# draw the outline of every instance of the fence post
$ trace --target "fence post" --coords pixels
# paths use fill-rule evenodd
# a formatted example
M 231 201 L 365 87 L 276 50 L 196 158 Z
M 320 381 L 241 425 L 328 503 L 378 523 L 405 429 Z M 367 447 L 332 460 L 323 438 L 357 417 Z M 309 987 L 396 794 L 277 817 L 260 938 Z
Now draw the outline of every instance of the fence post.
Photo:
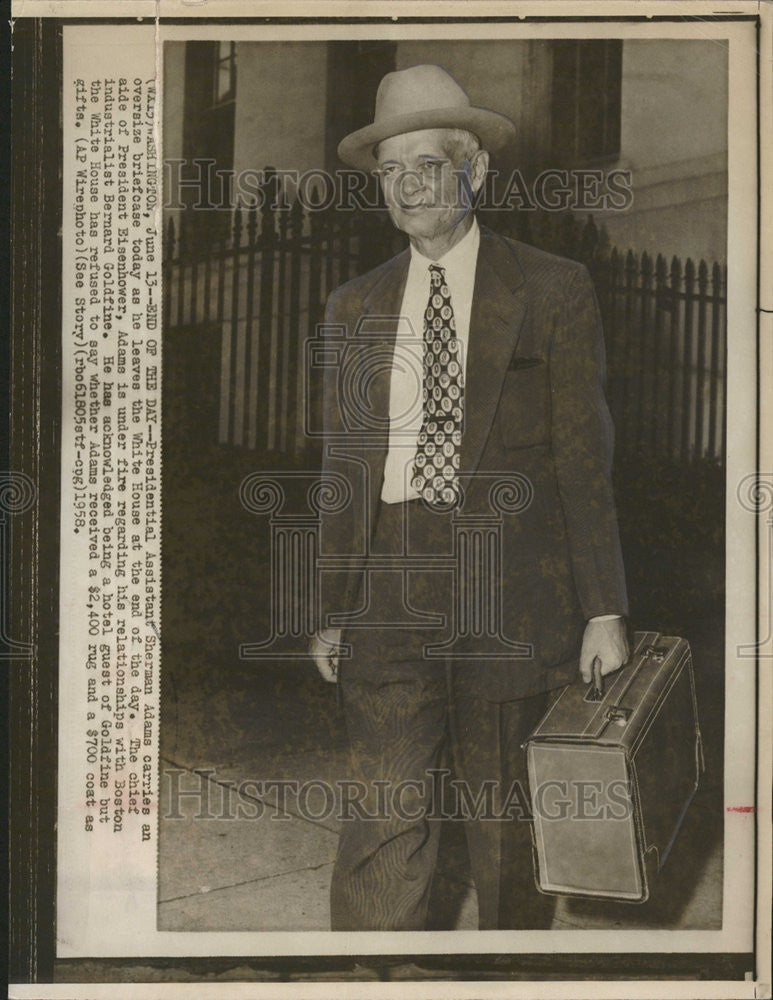
M 683 462 L 690 459 L 691 432 L 693 348 L 693 328 L 695 269 L 692 259 L 688 258 L 685 264 L 685 300 L 684 323 L 683 361 L 682 372 L 683 377 L 682 394 L 682 427 L 680 456 Z
M 712 287 L 710 381 L 708 451 L 710 456 L 716 457 L 717 448 L 718 396 L 721 373 L 720 368 L 720 319 L 722 278 L 720 265 L 715 261 L 712 270 Z
M 586 265 L 591 266 L 595 258 L 596 251 L 599 243 L 599 233 L 592 216 L 593 215 L 589 215 L 584 226 L 582 228 L 579 243 L 579 252 L 580 258 Z
M 609 387 L 609 397 L 616 429 L 623 402 L 621 362 L 621 333 L 618 317 L 618 290 L 620 282 L 620 259 L 616 248 L 613 248 L 605 267 L 606 273 L 607 296 L 604 312 L 604 327 L 607 352 L 607 364 Z
M 402 237 L 380 212 L 335 215 L 328 210 L 307 213 L 299 197 L 276 218 L 278 177 L 266 167 L 262 209 L 234 206 L 230 234 L 204 252 L 193 240 L 193 231 L 183 240 L 180 220 L 170 217 L 164 230 L 164 322 L 170 327 L 207 322 L 220 324 L 221 348 L 219 441 L 295 454 L 312 447 L 304 438 L 298 396 L 304 389 L 300 365 L 305 337 L 313 337 L 322 318 L 325 295 L 334 286 L 382 261 L 389 252 L 399 252 Z M 603 320 L 609 377 L 609 398 L 618 438 L 618 452 L 665 454 L 671 459 L 686 461 L 695 455 L 723 456 L 726 443 L 722 406 L 725 398 L 723 270 L 687 260 L 684 265 L 674 256 L 669 269 L 665 257 L 609 250 L 605 227 L 598 228 L 591 214 L 581 224 L 572 213 L 532 215 L 512 211 L 502 222 L 513 226 L 528 221 L 543 232 L 542 246 L 574 254 L 591 272 Z M 311 204 L 321 202 L 312 190 Z
M 275 211 L 277 200 L 277 179 L 275 169 L 267 166 L 264 171 L 265 179 L 262 189 L 264 195 L 261 210 L 261 230 L 259 242 L 260 260 L 260 280 L 257 361 L 256 435 L 260 432 L 260 445 L 266 448 L 270 411 L 271 374 L 275 361 L 273 354 L 273 306 L 276 238 Z
M 170 217 L 165 232 L 165 237 L 163 249 L 164 271 L 164 290 L 163 323 L 171 323 L 171 294 L 173 282 L 173 276 L 175 269 L 174 255 L 175 245 L 175 230 L 174 219 Z
M 652 364 L 652 356 L 649 343 L 651 294 L 653 270 L 650 255 L 645 250 L 641 257 L 640 280 L 639 287 L 637 291 L 639 303 L 638 348 L 638 372 L 636 398 L 636 449 L 640 453 L 647 438 L 645 427 L 647 420 L 647 408 L 645 404 L 645 397 L 653 394 L 648 391 L 653 383 Z M 650 418 L 654 415 L 650 411 Z
M 669 365 L 671 381 L 669 387 L 668 414 L 668 426 L 667 445 L 669 458 L 673 459 L 679 446 L 679 435 L 677 431 L 677 422 L 681 420 L 681 407 L 677 410 L 676 396 L 679 388 L 678 374 L 680 369 L 679 356 L 679 322 L 681 310 L 680 299 L 682 278 L 681 263 L 675 255 L 671 261 L 669 295 L 671 312 L 669 328 Z
M 240 263 L 243 223 L 241 203 L 239 200 L 234 209 L 232 251 L 231 316 L 230 317 L 232 350 L 235 363 L 232 370 L 233 402 L 232 422 L 233 442 L 242 446 L 244 437 L 244 408 L 245 386 L 244 376 L 245 360 L 245 348 L 244 339 L 239 330 L 239 292 L 241 268 Z
M 635 412 L 635 401 L 632 381 L 636 347 L 633 336 L 633 315 L 637 266 L 637 261 L 631 249 L 627 253 L 624 268 L 624 296 L 623 377 L 623 405 L 621 409 L 622 424 L 621 437 L 624 447 L 630 448 L 632 419 Z
M 221 237 L 216 244 L 217 273 L 216 280 L 216 319 L 221 329 L 220 407 L 218 437 L 219 443 L 225 443 L 229 442 L 230 422 L 230 403 L 232 386 L 231 371 L 232 348 L 230 334 L 230 328 L 226 325 L 224 316 L 225 306 L 225 286 L 226 256 L 228 252 L 228 246 L 226 237 Z
M 694 452 L 695 458 L 699 459 L 703 456 L 704 428 L 705 382 L 707 376 L 706 367 L 707 304 L 708 280 L 708 270 L 705 260 L 700 260 L 698 270 L 698 329 L 696 375 L 696 408 L 694 446 Z
M 288 349 L 286 296 L 287 292 L 287 261 L 288 213 L 286 203 L 280 202 L 277 206 L 278 239 L 276 245 L 276 287 L 275 304 L 276 318 L 273 322 L 273 331 L 272 340 L 275 344 L 272 354 L 272 362 L 273 376 L 271 380 L 270 405 L 267 444 L 269 450 L 275 451 L 284 432 L 281 415 L 286 392 L 287 355 Z
M 299 451 L 298 418 L 297 399 L 298 395 L 299 367 L 304 356 L 301 347 L 300 315 L 301 255 L 304 224 L 304 211 L 300 198 L 296 198 L 290 210 L 289 231 L 289 248 L 291 256 L 287 379 L 287 391 L 283 394 L 282 425 L 290 439 L 283 438 L 282 447 L 294 454 Z
M 256 262 L 255 263 L 258 234 L 257 203 L 253 203 L 247 210 L 247 285 L 245 309 L 245 339 L 247 347 L 246 353 L 248 360 L 245 380 L 247 387 L 247 446 L 254 449 L 256 442 L 257 402 L 257 381 L 258 347 L 254 327 L 254 293 Z
M 186 242 L 184 235 L 185 231 L 182 224 L 178 235 L 177 260 L 177 270 L 178 278 L 177 287 L 176 318 L 175 325 L 179 326 L 183 326 L 184 303 L 186 288 L 185 246 Z
M 317 323 L 321 321 L 321 269 L 322 263 L 321 246 L 324 235 L 322 223 L 319 212 L 310 209 L 309 213 L 310 233 L 310 246 L 308 298 L 308 334 L 310 338 L 314 337 Z M 314 188 L 314 201 L 318 197 Z
M 663 444 L 661 432 L 667 418 L 667 407 L 663 410 L 660 406 L 663 395 L 661 388 L 662 383 L 669 387 L 672 373 L 663 366 L 664 343 L 663 316 L 667 270 L 666 261 L 662 254 L 658 254 L 655 266 L 655 284 L 653 361 L 652 368 L 654 379 L 652 398 L 653 416 L 651 428 L 650 445 L 656 455 Z

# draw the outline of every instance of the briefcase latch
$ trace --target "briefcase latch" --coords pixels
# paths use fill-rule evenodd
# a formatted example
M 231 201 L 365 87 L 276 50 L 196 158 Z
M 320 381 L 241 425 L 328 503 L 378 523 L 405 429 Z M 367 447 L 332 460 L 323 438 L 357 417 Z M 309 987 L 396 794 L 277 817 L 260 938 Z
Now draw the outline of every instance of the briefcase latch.
M 667 657 L 669 650 L 665 647 L 659 647 L 655 645 L 648 645 L 644 650 L 644 655 L 655 661 L 657 663 L 662 663 Z
M 605 718 L 607 722 L 612 722 L 619 726 L 624 727 L 629 720 L 632 714 L 632 709 L 627 708 L 620 706 L 608 706 L 605 712 Z

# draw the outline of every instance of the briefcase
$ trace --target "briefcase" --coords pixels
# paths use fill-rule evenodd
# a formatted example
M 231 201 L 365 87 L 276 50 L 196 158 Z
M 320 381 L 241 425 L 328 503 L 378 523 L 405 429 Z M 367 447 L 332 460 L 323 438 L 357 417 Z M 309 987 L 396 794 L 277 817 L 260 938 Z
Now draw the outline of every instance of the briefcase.
M 648 899 L 651 881 L 665 864 L 704 767 L 690 646 L 684 638 L 665 637 L 655 632 L 636 632 L 630 661 L 618 671 L 603 678 L 607 690 L 579 680 L 563 689 L 525 744 L 531 801 L 535 876 L 538 889 L 545 893 L 638 902 Z

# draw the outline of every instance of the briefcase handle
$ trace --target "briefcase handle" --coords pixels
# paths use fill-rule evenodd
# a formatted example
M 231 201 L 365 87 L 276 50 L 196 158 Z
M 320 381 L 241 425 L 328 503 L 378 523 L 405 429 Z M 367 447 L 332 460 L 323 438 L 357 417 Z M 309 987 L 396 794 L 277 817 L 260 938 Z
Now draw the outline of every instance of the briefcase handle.
M 601 660 L 595 656 L 593 663 L 593 677 L 586 694 L 584 700 L 588 702 L 603 702 L 605 686 L 604 678 L 601 672 Z M 661 664 L 667 657 L 670 651 L 668 646 L 659 646 L 655 643 L 645 645 L 641 653 L 641 660 L 649 658 Z
M 601 660 L 595 656 L 593 663 L 593 676 L 589 690 L 584 699 L 588 702 L 603 702 L 605 686 L 601 669 Z M 651 657 L 660 663 L 668 654 L 668 647 L 658 647 L 655 642 L 644 647 L 643 657 Z M 633 640 L 632 626 L 628 622 L 628 641 L 631 652 L 626 663 L 630 661 L 630 657 L 633 655 L 635 644 Z
M 599 702 L 603 700 L 604 696 L 604 679 L 601 670 L 601 661 L 599 657 L 595 657 L 593 663 L 593 676 L 590 683 L 591 687 L 586 695 L 584 700 L 590 702 Z

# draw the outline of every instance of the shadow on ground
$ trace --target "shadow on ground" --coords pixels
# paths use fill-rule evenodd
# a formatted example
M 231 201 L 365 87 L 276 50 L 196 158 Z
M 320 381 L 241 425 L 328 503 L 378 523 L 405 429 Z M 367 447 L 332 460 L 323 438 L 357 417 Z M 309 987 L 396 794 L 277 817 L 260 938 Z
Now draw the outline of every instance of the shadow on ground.
M 337 820 L 320 809 L 316 820 L 288 792 L 285 817 L 276 819 L 279 791 L 268 792 L 258 783 L 331 781 L 346 775 L 346 737 L 333 688 L 321 682 L 310 660 L 261 661 L 240 659 L 239 646 L 266 638 L 270 623 L 268 519 L 244 509 L 238 491 L 245 476 L 272 463 L 246 451 L 199 448 L 195 452 L 164 454 L 164 468 L 161 752 L 164 772 L 159 863 L 159 928 L 166 930 L 320 930 L 329 928 L 328 890 L 337 841 Z M 723 635 L 721 537 L 694 523 L 704 493 L 713 487 L 709 474 L 689 493 L 689 477 L 674 476 L 658 494 L 648 469 L 632 481 L 619 509 L 634 626 L 687 636 L 692 644 L 708 771 L 649 902 L 639 905 L 559 899 L 553 928 L 719 928 L 722 903 Z M 430 916 L 430 928 L 475 928 L 478 913 L 460 824 L 445 824 Z

